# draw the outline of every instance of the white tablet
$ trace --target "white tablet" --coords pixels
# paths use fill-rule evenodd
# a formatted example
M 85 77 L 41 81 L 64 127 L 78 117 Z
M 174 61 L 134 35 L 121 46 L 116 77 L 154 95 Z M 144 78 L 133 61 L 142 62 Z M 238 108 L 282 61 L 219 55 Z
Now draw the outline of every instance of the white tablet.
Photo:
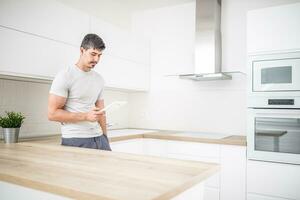
M 102 109 L 101 108 L 100 112 L 104 111 L 109 112 L 111 112 L 118 109 L 124 105 L 128 103 L 125 101 L 115 101 L 110 104 L 106 106 Z

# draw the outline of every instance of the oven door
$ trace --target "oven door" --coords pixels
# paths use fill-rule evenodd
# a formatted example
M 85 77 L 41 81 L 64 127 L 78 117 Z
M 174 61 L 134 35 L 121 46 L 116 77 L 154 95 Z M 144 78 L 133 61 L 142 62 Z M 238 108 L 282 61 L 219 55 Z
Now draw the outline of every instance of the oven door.
M 247 153 L 248 159 L 288 163 L 296 164 L 300 164 L 300 109 L 248 109 L 247 145 Z
M 253 92 L 268 92 L 279 91 L 283 92 L 294 91 L 300 91 L 300 58 L 292 58 L 288 59 L 266 60 L 252 61 L 252 79 L 253 77 L 252 88 Z

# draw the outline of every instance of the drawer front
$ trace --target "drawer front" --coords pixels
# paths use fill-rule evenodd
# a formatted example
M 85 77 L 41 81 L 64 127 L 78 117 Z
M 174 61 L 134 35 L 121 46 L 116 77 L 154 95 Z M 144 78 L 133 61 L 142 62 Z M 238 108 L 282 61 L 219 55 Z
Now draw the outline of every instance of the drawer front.
M 219 189 L 215 188 L 208 187 L 204 187 L 204 195 L 203 200 L 219 200 L 220 198 L 220 193 Z
M 247 196 L 247 200 L 289 200 L 287 199 L 280 198 L 274 197 L 266 196 L 254 194 L 248 193 Z
M 139 139 L 135 139 L 135 140 L 122 141 L 116 142 L 112 142 L 110 145 L 112 149 L 112 151 L 117 152 L 129 153 L 136 154 L 144 154 L 143 147 L 143 140 Z
M 167 144 L 168 153 L 175 154 L 189 155 L 193 156 L 208 157 L 212 157 L 219 158 L 220 154 L 220 145 L 216 144 L 209 144 L 192 142 L 172 141 L 168 141 Z
M 290 199 L 300 199 L 300 192 L 299 188 L 300 182 L 300 165 L 294 165 L 277 163 L 254 161 L 248 160 L 247 165 L 247 192 L 269 196 L 285 198 Z
M 151 139 L 143 139 L 144 141 L 144 147 L 145 155 L 156 156 L 167 157 L 166 142 L 165 140 Z
M 218 158 L 200 157 L 191 156 L 176 154 L 168 154 L 167 157 L 172 158 L 186 160 L 202 161 L 203 162 L 219 163 L 220 162 Z M 220 186 L 220 172 L 217 172 L 217 173 L 210 177 L 205 181 L 204 185 L 210 187 L 219 188 Z

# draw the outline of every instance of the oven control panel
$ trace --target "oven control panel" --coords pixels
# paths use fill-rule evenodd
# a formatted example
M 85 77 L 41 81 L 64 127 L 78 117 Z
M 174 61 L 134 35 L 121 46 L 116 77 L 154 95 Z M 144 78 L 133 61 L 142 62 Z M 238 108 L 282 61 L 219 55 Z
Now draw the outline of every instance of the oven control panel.
M 268 99 L 268 105 L 294 105 L 294 99 Z

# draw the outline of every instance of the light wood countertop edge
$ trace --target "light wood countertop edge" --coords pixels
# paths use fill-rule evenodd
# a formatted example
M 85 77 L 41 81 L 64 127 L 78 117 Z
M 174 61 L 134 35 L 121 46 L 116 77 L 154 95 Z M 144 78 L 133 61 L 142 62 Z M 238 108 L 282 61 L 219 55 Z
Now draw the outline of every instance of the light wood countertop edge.
M 63 196 L 74 199 L 78 199 L 83 200 L 87 199 L 92 200 L 114 200 L 111 198 L 109 198 L 79 191 L 64 187 L 52 185 L 50 184 L 38 181 L 33 181 L 26 178 L 10 175 L 4 174 L 0 172 L 0 180 L 6 182 L 30 188 L 54 194 Z M 190 188 L 198 184 L 211 175 L 220 170 L 220 166 L 218 164 L 210 163 L 204 163 L 211 166 L 206 171 L 192 178 L 186 182 L 181 184 L 173 189 L 160 195 L 152 200 L 164 200 L 172 198 L 176 196 Z M 22 143 L 9 144 L 10 146 L 19 145 L 30 147 L 41 147 L 39 148 L 58 150 L 70 152 L 85 153 L 87 149 L 83 148 L 64 146 L 55 146 L 40 144 L 41 143 L 20 142 Z M 151 158 L 152 159 L 157 159 L 161 160 L 162 158 L 153 156 L 146 156 L 150 158 L 147 158 L 140 155 L 129 154 L 127 153 L 111 152 L 101 151 L 92 149 L 88 149 L 89 154 L 113 154 L 116 156 L 121 158 L 123 154 L 130 157 L 134 158 L 139 157 L 142 161 Z M 172 158 L 163 158 L 167 161 L 168 160 L 177 160 Z
M 211 175 L 215 173 L 220 170 L 220 166 L 218 165 L 214 165 L 216 166 L 209 168 L 211 169 L 206 171 L 206 172 L 194 177 L 194 178 L 177 187 L 166 193 L 165 193 L 154 199 L 152 200 L 164 200 L 173 198 L 189 189 L 198 184 L 202 182 Z
M 192 142 L 207 143 L 216 144 L 231 145 L 246 146 L 246 139 L 242 139 L 230 138 L 233 137 L 237 137 L 235 136 L 231 136 L 220 139 L 213 139 L 196 137 L 188 136 L 181 136 L 174 134 L 165 134 L 157 132 L 157 133 L 154 132 L 152 133 L 136 134 L 134 135 L 120 136 L 109 138 L 109 141 L 112 142 L 122 141 L 126 140 L 143 138 L 156 139 L 168 140 L 181 141 Z M 244 136 L 237 136 L 240 137 L 246 137 Z
M 110 198 L 100 197 L 96 195 L 86 193 L 68 188 L 65 188 L 60 186 L 56 186 L 36 181 L 29 180 L 24 178 L 14 176 L 3 174 L 0 171 L 0 180 L 6 182 L 33 189 L 40 191 L 41 191 L 62 196 L 73 199 L 84 200 L 88 199 L 91 200 L 114 200 Z

